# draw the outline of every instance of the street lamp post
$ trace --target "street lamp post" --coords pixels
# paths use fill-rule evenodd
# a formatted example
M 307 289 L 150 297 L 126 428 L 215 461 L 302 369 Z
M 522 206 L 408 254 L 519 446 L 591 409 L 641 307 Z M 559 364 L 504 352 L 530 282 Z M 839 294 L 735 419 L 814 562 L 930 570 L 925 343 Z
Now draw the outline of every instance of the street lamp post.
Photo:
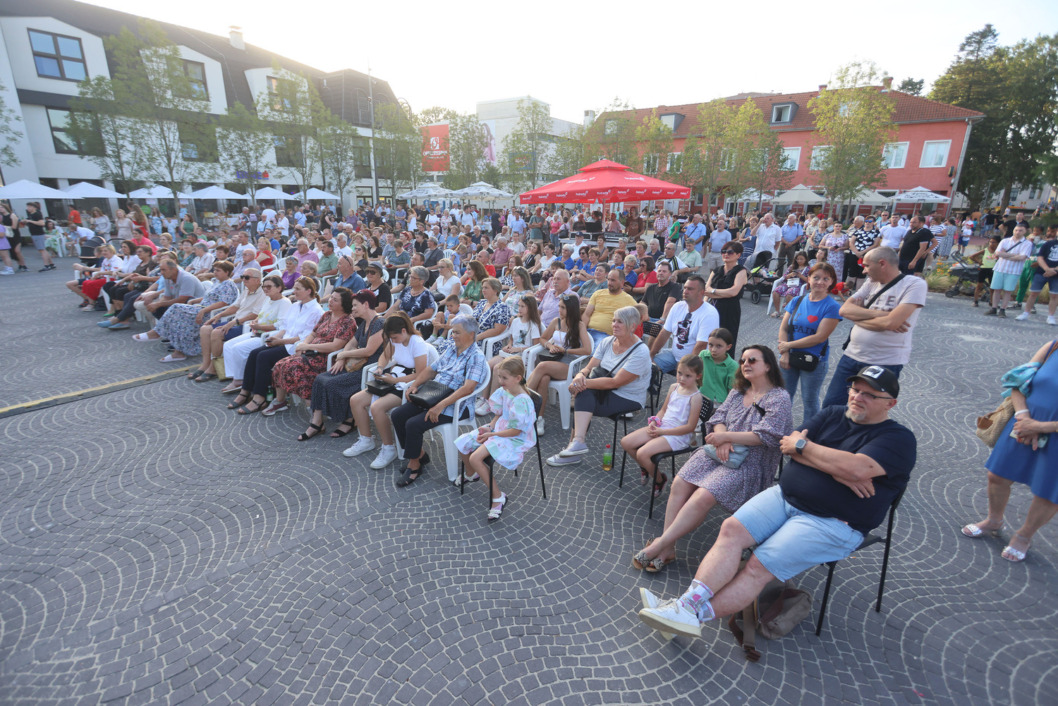
M 374 144 L 374 133 L 375 127 L 373 97 L 373 81 L 371 74 L 370 66 L 368 66 L 369 107 L 370 113 L 371 135 L 369 142 L 371 167 L 373 186 L 373 205 L 377 205 L 379 200 L 378 178 L 377 174 Z

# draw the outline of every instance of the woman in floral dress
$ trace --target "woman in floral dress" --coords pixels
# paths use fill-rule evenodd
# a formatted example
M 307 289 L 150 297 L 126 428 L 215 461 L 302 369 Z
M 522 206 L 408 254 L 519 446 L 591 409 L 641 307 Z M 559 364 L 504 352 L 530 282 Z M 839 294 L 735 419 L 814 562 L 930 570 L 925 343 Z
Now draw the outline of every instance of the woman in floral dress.
M 848 236 L 844 233 L 842 224 L 839 220 L 835 220 L 833 226 L 833 231 L 822 239 L 822 247 L 827 250 L 827 260 L 834 268 L 837 274 L 837 282 L 843 282 L 845 275 L 844 271 L 845 257 L 848 241 Z
M 483 298 L 476 303 L 473 314 L 478 323 L 480 331 L 475 339 L 479 342 L 502 334 L 506 331 L 512 317 L 511 309 L 500 299 L 501 287 L 499 280 L 490 276 L 483 281 L 481 290 Z M 498 354 L 503 345 L 501 341 L 491 344 L 492 351 L 484 351 L 486 359 L 490 358 Z M 435 345 L 441 355 L 454 343 L 450 340 L 438 341 Z
M 733 388 L 709 421 L 710 432 L 705 439 L 718 459 L 729 461 L 736 445 L 748 447 L 745 458 L 737 468 L 732 468 L 709 454 L 707 447 L 695 452 L 680 470 L 671 487 L 665 518 L 664 533 L 632 557 L 634 568 L 656 572 L 675 559 L 675 542 L 698 527 L 717 503 L 732 513 L 746 501 L 772 484 L 781 454 L 778 442 L 792 431 L 791 400 L 783 385 L 779 364 L 772 350 L 765 346 L 753 345 L 743 349 Z
M 293 354 L 279 361 L 271 371 L 276 394 L 271 406 L 261 413 L 266 417 L 288 409 L 287 398 L 290 393 L 310 401 L 314 379 L 326 369 L 326 363 L 329 353 L 343 349 L 355 333 L 357 324 L 352 315 L 353 293 L 348 288 L 340 287 L 335 289 L 328 300 L 329 310 L 322 315 L 310 335 L 296 345 Z
M 237 285 L 230 279 L 233 268 L 232 263 L 221 261 L 213 264 L 213 272 L 217 282 L 201 300 L 184 304 L 177 304 L 170 306 L 155 327 L 155 331 L 163 338 L 167 338 L 174 349 L 172 353 L 163 358 L 161 362 L 172 362 L 184 360 L 189 356 L 198 355 L 201 351 L 200 329 L 209 312 L 230 306 L 238 297 Z

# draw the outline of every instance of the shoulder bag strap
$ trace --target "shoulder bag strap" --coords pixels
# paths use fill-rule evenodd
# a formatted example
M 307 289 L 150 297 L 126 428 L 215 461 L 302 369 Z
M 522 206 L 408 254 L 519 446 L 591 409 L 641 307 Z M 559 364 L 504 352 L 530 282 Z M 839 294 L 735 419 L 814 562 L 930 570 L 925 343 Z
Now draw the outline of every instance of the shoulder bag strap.
M 621 369 L 622 366 L 629 356 L 635 351 L 637 347 L 641 345 L 646 345 L 641 341 L 639 341 L 631 347 L 617 363 L 610 373 L 615 375 L 617 371 Z M 613 344 L 611 344 L 611 351 L 613 348 Z

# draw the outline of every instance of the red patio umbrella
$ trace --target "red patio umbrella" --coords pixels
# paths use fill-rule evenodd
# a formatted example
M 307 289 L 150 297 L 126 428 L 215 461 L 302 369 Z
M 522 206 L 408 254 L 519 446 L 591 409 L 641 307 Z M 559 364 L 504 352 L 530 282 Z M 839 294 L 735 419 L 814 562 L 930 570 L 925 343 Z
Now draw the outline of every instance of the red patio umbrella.
M 606 203 L 662 199 L 685 199 L 690 197 L 690 188 L 632 172 L 629 167 L 604 159 L 581 168 L 577 174 L 521 194 L 519 198 L 522 204 L 559 203 Z

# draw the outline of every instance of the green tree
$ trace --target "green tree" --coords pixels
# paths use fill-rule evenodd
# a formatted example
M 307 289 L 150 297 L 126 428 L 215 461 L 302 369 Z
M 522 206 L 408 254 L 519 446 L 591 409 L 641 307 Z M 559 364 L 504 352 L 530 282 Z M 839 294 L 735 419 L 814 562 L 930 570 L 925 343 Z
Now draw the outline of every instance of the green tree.
M 588 154 L 585 138 L 585 128 L 581 125 L 572 125 L 565 134 L 556 138 L 554 148 L 547 154 L 547 169 L 548 173 L 558 178 L 564 178 L 576 173 L 579 169 L 592 161 L 592 155 Z
M 23 133 L 15 125 L 23 120 L 14 109 L 7 106 L 2 96 L 6 91 L 4 84 L 0 81 L 0 164 L 7 166 L 16 166 L 21 162 L 16 154 L 12 143 L 19 141 L 23 138 Z
M 323 132 L 336 123 L 336 119 L 323 103 L 313 81 L 304 75 L 292 74 L 282 70 L 277 65 L 273 67 L 276 80 L 269 88 L 269 93 L 266 101 L 267 111 L 266 119 L 272 123 L 277 144 L 282 144 L 285 160 L 276 160 L 289 169 L 288 173 L 304 194 L 313 184 L 315 179 L 322 177 L 325 171 L 325 158 Z
M 902 80 L 896 90 L 917 96 L 921 95 L 925 83 L 924 79 L 914 79 L 909 77 Z
M 355 126 L 336 118 L 331 125 L 326 127 L 322 133 L 324 151 L 327 156 L 324 173 L 329 185 L 339 196 L 342 209 L 346 209 L 345 195 L 355 184 L 357 177 L 357 168 L 363 140 Z
M 438 106 L 431 106 L 421 111 L 415 115 L 415 124 L 420 127 L 439 123 L 450 122 L 458 117 L 456 111 Z
M 112 182 L 117 190 L 126 195 L 145 179 L 148 172 L 147 153 L 144 147 L 144 125 L 125 114 L 123 107 L 127 102 L 124 92 L 124 84 L 116 83 L 104 76 L 94 76 L 79 83 L 79 96 L 70 99 L 70 120 L 68 131 L 72 140 L 79 145 L 89 161 L 98 168 L 102 179 Z
M 607 159 L 634 168 L 638 153 L 636 138 L 637 123 L 634 118 L 634 107 L 629 103 L 616 97 L 611 104 L 601 112 L 599 118 L 586 130 L 585 141 L 589 155 L 589 162 L 598 159 Z
M 752 159 L 750 163 L 753 179 L 751 183 L 758 192 L 759 197 L 758 208 L 763 207 L 763 194 L 767 191 L 783 190 L 788 188 L 792 173 L 786 166 L 785 147 L 778 133 L 770 129 L 765 125 L 764 129 L 756 132 Z
M 176 45 L 168 39 L 158 24 L 148 20 L 140 20 L 137 36 L 124 26 L 120 33 L 103 41 L 111 60 L 111 87 L 122 86 L 114 94 L 122 112 L 142 128 L 140 143 L 147 166 L 147 174 L 157 182 L 166 184 L 172 190 L 175 211 L 179 211 L 177 192 L 184 184 L 213 169 L 206 164 L 216 161 L 216 138 L 214 126 L 203 117 L 209 104 L 195 88 L 184 69 L 185 65 Z
M 477 181 L 485 163 L 485 151 L 487 147 L 487 134 L 483 126 L 475 115 L 457 115 L 449 124 L 449 170 L 442 181 L 446 188 L 455 190 L 464 188 Z
M 398 104 L 381 104 L 375 110 L 375 141 L 376 169 L 380 178 L 388 183 L 394 196 L 400 191 L 403 184 L 413 185 L 415 176 L 421 173 L 421 134 L 412 120 Z
M 263 97 L 258 103 L 259 109 L 251 110 L 238 101 L 221 120 L 218 132 L 218 145 L 222 166 L 228 174 L 227 181 L 243 185 L 248 196 L 254 201 L 256 192 L 260 186 L 260 174 L 267 172 L 277 178 L 282 176 L 273 159 L 275 145 L 272 127 L 261 118 L 258 111 L 263 102 Z
M 736 111 L 725 132 L 725 153 L 723 179 L 719 189 L 725 196 L 738 195 L 751 188 L 759 192 L 761 200 L 764 192 L 780 188 L 789 180 L 789 172 L 782 169 L 783 144 L 777 133 L 771 129 L 764 113 L 752 98 L 748 98 Z
M 704 203 L 709 204 L 714 193 L 718 193 L 729 179 L 724 173 L 725 157 L 729 155 L 726 151 L 730 149 L 730 126 L 736 115 L 736 110 L 721 98 L 700 105 L 694 126 L 681 154 L 681 170 L 674 180 L 703 195 Z
M 548 105 L 539 101 L 522 99 L 518 103 L 518 121 L 515 127 L 503 140 L 503 150 L 508 156 L 504 164 L 510 164 L 510 157 L 524 155 L 528 157 L 526 165 L 527 171 L 517 171 L 526 175 L 528 188 L 535 188 L 542 177 L 548 161 L 547 155 L 553 142 L 551 135 L 553 123 Z
M 656 175 L 665 171 L 667 167 L 668 155 L 673 151 L 673 130 L 659 119 L 656 109 L 653 109 L 635 129 L 635 138 L 639 149 L 638 162 L 632 166 L 635 171 L 641 169 L 644 174 Z
M 846 204 L 862 187 L 873 188 L 886 182 L 882 158 L 883 150 L 895 133 L 892 118 L 896 101 L 891 93 L 883 92 L 874 84 L 881 77 L 877 67 L 871 62 L 854 62 L 838 69 L 828 88 L 809 101 L 808 106 L 814 116 L 817 140 L 816 145 L 826 146 L 813 161 L 812 169 L 817 172 L 833 208 L 837 204 Z

